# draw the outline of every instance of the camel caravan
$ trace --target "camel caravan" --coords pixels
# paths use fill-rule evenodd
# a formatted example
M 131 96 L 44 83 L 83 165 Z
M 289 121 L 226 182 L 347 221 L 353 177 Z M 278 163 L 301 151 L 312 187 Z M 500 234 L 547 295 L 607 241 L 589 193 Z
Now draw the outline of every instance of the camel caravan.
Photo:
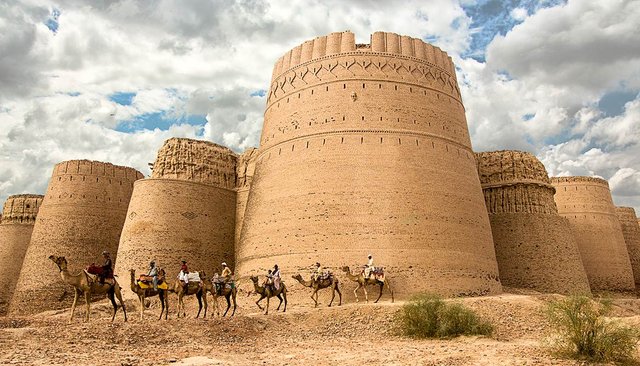
M 157 296 L 162 308 L 158 319 L 168 319 L 169 307 L 169 293 L 174 293 L 178 296 L 177 317 L 186 317 L 184 298 L 188 296 L 195 296 L 199 306 L 196 318 L 203 314 L 203 318 L 207 316 L 207 294 L 212 295 L 216 316 L 220 316 L 218 305 L 218 297 L 225 297 L 227 307 L 221 316 L 226 317 L 233 304 L 230 316 L 234 316 L 237 308 L 237 299 L 238 288 L 233 273 L 226 263 L 222 263 L 223 270 L 220 275 L 216 274 L 209 279 L 204 271 L 189 272 L 186 260 L 183 260 L 178 276 L 173 280 L 167 279 L 165 270 L 157 267 L 155 261 L 151 261 L 147 273 L 137 276 L 134 269 L 130 269 L 130 289 L 138 298 L 140 313 L 140 319 L 144 319 L 144 311 L 149 305 L 149 299 Z M 66 258 L 52 255 L 48 258 L 55 263 L 59 270 L 63 281 L 74 288 L 75 292 L 69 322 L 73 319 L 78 299 L 81 295 L 85 298 L 86 312 L 83 321 L 88 322 L 90 318 L 91 299 L 93 295 L 106 295 L 113 307 L 112 321 L 114 321 L 119 307 L 122 308 L 125 323 L 127 319 L 127 314 L 122 295 L 122 290 L 113 273 L 113 266 L 109 252 L 103 252 L 104 264 L 100 266 L 92 264 L 76 275 L 69 272 Z M 287 286 L 281 278 L 279 265 L 274 265 L 273 269 L 269 269 L 263 281 L 254 275 L 249 277 L 253 284 L 253 291 L 261 297 L 254 304 L 268 316 L 271 297 L 279 299 L 278 312 L 284 303 L 283 312 L 287 310 Z M 368 260 L 359 273 L 353 274 L 348 266 L 341 267 L 347 278 L 358 284 L 353 291 L 358 303 L 358 290 L 362 289 L 368 303 L 367 286 L 379 286 L 379 294 L 374 303 L 378 302 L 382 296 L 384 287 L 388 289 L 393 303 L 394 297 L 389 280 L 385 277 L 384 268 L 373 266 L 373 257 L 369 255 Z M 329 270 L 325 269 L 317 262 L 309 280 L 305 280 L 301 274 L 291 276 L 302 285 L 312 290 L 311 297 L 314 303 L 314 307 L 318 307 L 318 292 L 323 289 L 331 289 L 332 295 L 328 306 L 332 307 L 337 292 L 339 297 L 338 306 L 342 305 L 342 293 L 340 289 L 340 280 Z M 262 306 L 261 301 L 266 299 L 266 306 Z

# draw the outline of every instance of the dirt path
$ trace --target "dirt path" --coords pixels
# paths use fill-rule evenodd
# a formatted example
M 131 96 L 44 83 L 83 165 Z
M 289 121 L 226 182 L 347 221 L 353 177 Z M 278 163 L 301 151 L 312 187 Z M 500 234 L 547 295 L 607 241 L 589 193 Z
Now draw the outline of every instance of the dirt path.
M 313 309 L 307 305 L 291 305 L 287 313 L 274 313 L 265 317 L 246 299 L 235 318 L 176 319 L 173 312 L 169 321 L 157 321 L 158 308 L 153 307 L 146 311 L 146 319 L 140 322 L 137 311 L 130 310 L 130 322 L 124 323 L 120 312 L 115 323 L 110 323 L 107 304 L 95 305 L 90 324 L 82 324 L 79 316 L 71 325 L 67 325 L 68 311 L 48 312 L 32 317 L 0 317 L 0 364 L 33 365 L 67 364 L 80 365 L 106 364 L 111 365 L 388 365 L 575 365 L 579 363 L 552 358 L 541 343 L 548 328 L 541 311 L 547 296 L 504 295 L 460 300 L 491 320 L 496 327 L 494 337 L 462 337 L 452 340 L 412 340 L 398 336 L 393 328 L 394 318 L 402 303 L 348 304 L 338 307 Z M 624 300 L 617 307 L 620 316 L 636 325 L 640 323 L 640 300 Z M 194 315 L 197 311 L 191 303 L 187 313 Z

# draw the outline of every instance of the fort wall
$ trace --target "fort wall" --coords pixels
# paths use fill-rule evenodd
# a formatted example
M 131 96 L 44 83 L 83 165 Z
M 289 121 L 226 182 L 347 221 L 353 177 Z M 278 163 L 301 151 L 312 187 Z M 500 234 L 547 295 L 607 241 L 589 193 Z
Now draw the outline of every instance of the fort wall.
M 43 198 L 43 195 L 22 194 L 18 195 L 9 196 L 5 202 L 0 217 L 0 266 L 3 270 L 0 273 L 0 315 L 6 314 L 9 303 L 13 295 L 15 287 L 18 277 L 31 236 L 36 217 Z
M 628 292 L 634 290 L 634 279 L 630 261 L 620 223 L 617 217 L 607 181 L 599 178 L 591 177 L 555 177 L 550 180 L 556 189 L 555 200 L 559 214 L 569 220 L 593 292 L 609 291 L 614 292 Z
M 225 260 L 233 269 L 236 205 L 236 155 L 230 150 L 210 142 L 190 139 L 173 138 L 166 141 L 160 150 L 153 168 L 152 178 L 136 182 L 122 232 L 116 265 L 116 273 L 127 278 L 130 269 L 135 269 L 139 273 L 146 271 L 151 260 L 155 260 L 158 266 L 165 269 L 169 278 L 175 278 L 180 270 L 181 260 L 186 260 L 191 271 L 203 270 L 210 275 L 221 272 L 220 263 Z M 124 296 L 133 297 L 133 293 L 127 292 Z
M 244 219 L 244 215 L 252 181 L 255 170 L 255 160 L 258 150 L 254 148 L 248 148 L 238 159 L 236 173 L 236 181 L 237 197 L 236 216 L 235 241 L 238 245 L 239 241 Z
M 58 309 L 70 306 L 73 298 L 73 290 L 61 280 L 57 267 L 47 258 L 51 255 L 59 255 L 67 258 L 71 272 L 78 272 L 92 262 L 102 261 L 101 253 L 104 249 L 110 252 L 115 261 L 120 236 L 133 186 L 133 182 L 143 177 L 141 173 L 132 168 L 94 161 L 82 160 L 73 160 L 56 164 L 44 198 L 41 204 L 13 298 L 8 311 L 14 314 L 29 314 L 46 310 Z
M 423 291 L 433 291 L 449 295 L 479 295 L 500 293 L 501 289 L 489 223 L 470 142 L 464 111 L 450 58 L 440 50 L 419 40 L 382 32 L 373 33 L 370 45 L 355 45 L 353 33 L 343 31 L 306 42 L 284 55 L 276 64 L 268 97 L 262 136 L 236 257 L 240 275 L 262 274 L 277 262 L 285 275 L 307 270 L 316 261 L 336 271 L 341 265 L 361 266 L 369 253 L 373 254 L 375 263 L 386 267 L 400 296 Z
M 517 151 L 494 151 L 490 152 L 477 153 L 478 170 L 490 219 L 501 281 L 504 286 L 532 289 L 537 291 L 568 294 L 575 293 L 590 293 L 589 283 L 580 256 L 577 245 L 567 220 L 558 215 L 553 197 L 555 190 L 551 184 L 544 166 L 536 157 L 529 153 Z
M 635 281 L 636 290 L 640 290 L 640 227 L 634 208 L 630 207 L 616 207 L 616 213 L 621 225 L 627 249 L 630 259 Z

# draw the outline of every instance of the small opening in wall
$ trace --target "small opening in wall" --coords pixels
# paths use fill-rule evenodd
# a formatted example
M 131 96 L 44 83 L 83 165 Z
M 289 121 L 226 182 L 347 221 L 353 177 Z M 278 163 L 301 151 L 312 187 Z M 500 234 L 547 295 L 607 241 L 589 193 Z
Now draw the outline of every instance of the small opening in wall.
M 342 119 L 344 121 L 345 121 L 345 117 L 343 114 Z
M 412 88 L 410 86 L 410 93 L 412 93 Z
M 400 146 L 401 144 L 401 140 L 399 137 L 398 142 Z
M 73 177 L 71 175 L 69 180 L 72 181 L 73 179 Z
M 379 84 L 379 89 L 381 89 L 382 85 L 383 84 Z
M 365 119 L 364 115 L 363 117 L 362 115 L 362 121 L 366 120 Z
M 394 86 L 396 91 L 398 90 L 398 86 L 396 85 Z
M 307 140 L 306 144 L 306 148 L 310 147 L 309 146 L 309 142 Z
M 86 177 L 84 176 L 83 176 L 82 179 L 84 182 Z
M 294 151 L 295 146 L 296 145 L 292 144 L 292 149 L 290 150 Z
M 341 143 L 344 143 L 344 137 L 341 138 Z
M 383 139 L 381 136 L 380 141 L 381 145 L 383 143 Z
M 361 144 L 363 144 L 363 137 L 361 137 Z
M 31 207 L 30 206 L 28 203 L 26 206 L 27 209 Z
M 327 92 L 329 88 L 327 87 L 329 86 L 326 86 L 326 90 Z
M 97 176 L 96 181 L 97 182 L 99 182 L 99 178 Z
M 346 89 L 346 84 L 343 84 L 343 89 Z
M 323 145 L 325 145 L 326 141 L 326 139 L 323 139 Z
M 414 118 L 413 122 L 415 125 L 417 123 L 415 119 Z
M 365 87 L 365 83 L 363 83 L 362 86 L 363 90 Z
M 419 146 L 419 141 L 420 140 L 416 139 L 416 146 Z
M 289 103 L 289 98 L 287 98 L 287 103 Z
M 298 97 L 300 100 L 301 96 L 301 93 L 298 93 Z
M 279 156 L 281 153 L 281 147 L 279 150 Z
M 432 142 L 432 148 L 435 148 L 435 144 L 436 143 Z
M 314 91 L 312 88 L 311 90 L 311 95 L 315 94 L 314 93 Z
M 400 118 L 397 118 L 397 122 L 400 122 Z

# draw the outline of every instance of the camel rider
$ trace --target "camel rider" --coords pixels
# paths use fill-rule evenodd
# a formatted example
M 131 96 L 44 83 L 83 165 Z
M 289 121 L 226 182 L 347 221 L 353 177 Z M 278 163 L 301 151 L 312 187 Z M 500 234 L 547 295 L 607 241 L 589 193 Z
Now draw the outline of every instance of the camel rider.
M 110 257 L 110 253 L 106 251 L 102 251 L 102 255 L 104 259 L 104 262 L 102 266 L 102 274 L 100 277 L 100 283 L 103 284 L 105 283 L 105 279 L 114 277 L 113 276 L 113 266 L 112 261 Z
M 223 278 L 225 283 L 229 281 L 232 274 L 232 273 L 231 269 L 227 266 L 226 262 L 223 262 L 222 264 L 223 270 L 221 274 L 222 279 Z
M 273 284 L 276 290 L 279 290 L 280 288 L 281 280 L 281 276 L 279 268 L 277 264 L 276 265 L 275 263 L 274 268 L 271 274 L 273 279 Z
M 321 266 L 319 262 L 316 262 L 315 267 L 316 267 L 314 273 L 312 273 L 312 279 L 316 281 L 318 281 L 322 278 L 323 274 Z
M 368 262 L 364 267 L 364 275 L 365 279 L 370 278 L 371 273 L 373 269 L 373 258 L 371 254 L 369 254 L 368 257 Z
M 149 270 L 147 276 L 152 277 L 152 279 L 154 291 L 157 291 L 158 281 L 158 270 L 156 266 L 155 261 L 151 261 L 149 265 Z
M 180 269 L 179 279 L 183 281 L 185 285 L 183 285 L 185 293 L 187 292 L 188 288 L 188 280 L 189 282 L 188 275 L 189 273 L 187 264 L 186 260 L 182 260 L 181 271 Z

